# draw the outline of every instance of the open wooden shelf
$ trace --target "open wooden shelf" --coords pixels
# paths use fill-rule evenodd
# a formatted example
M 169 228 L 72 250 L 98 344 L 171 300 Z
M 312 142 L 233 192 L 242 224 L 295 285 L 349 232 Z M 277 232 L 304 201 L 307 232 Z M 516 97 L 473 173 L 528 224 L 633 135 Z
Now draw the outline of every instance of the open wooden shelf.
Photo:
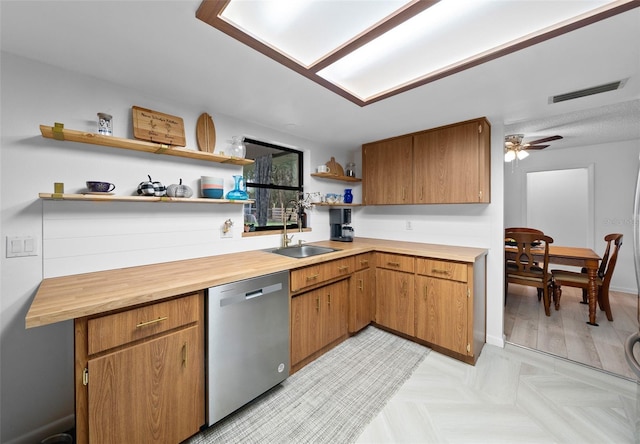
M 122 138 L 75 130 L 66 129 L 60 124 L 56 123 L 54 127 L 44 125 L 40 125 L 40 130 L 43 137 L 64 141 L 70 141 L 145 152 L 157 154 L 161 154 L 213 162 L 240 165 L 245 165 L 252 164 L 254 161 L 250 159 L 219 155 L 202 151 L 198 151 L 157 143 L 131 139 Z
M 253 203 L 255 200 L 235 200 L 223 199 L 201 198 L 179 198 L 163 196 L 164 197 L 146 196 L 134 196 L 103 194 L 70 194 L 48 193 L 39 193 L 39 198 L 47 200 L 91 201 L 135 202 L 158 202 L 181 203 L 194 203 L 217 204 L 238 204 Z
M 348 182 L 361 182 L 362 179 L 348 176 L 339 175 L 331 173 L 311 173 L 311 176 L 328 179 L 341 181 Z

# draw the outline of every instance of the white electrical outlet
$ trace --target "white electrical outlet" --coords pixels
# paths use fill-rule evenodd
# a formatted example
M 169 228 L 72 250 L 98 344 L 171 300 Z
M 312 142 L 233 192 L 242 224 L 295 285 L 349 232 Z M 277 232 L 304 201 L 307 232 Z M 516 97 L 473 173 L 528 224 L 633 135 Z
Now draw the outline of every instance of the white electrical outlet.
M 405 223 L 405 229 L 408 230 L 413 230 L 412 223 L 410 220 L 407 220 Z

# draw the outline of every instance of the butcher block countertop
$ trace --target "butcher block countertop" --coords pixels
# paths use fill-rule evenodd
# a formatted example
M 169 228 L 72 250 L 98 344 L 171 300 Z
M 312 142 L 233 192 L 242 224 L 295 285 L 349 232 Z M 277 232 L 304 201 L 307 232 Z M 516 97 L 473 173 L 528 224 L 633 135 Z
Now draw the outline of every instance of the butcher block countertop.
M 41 283 L 25 319 L 27 328 L 35 327 L 107 312 L 167 298 L 215 286 L 284 270 L 289 270 L 370 251 L 377 251 L 465 262 L 473 262 L 487 253 L 487 249 L 361 238 L 349 243 L 328 241 L 312 242 L 313 245 L 332 247 L 340 251 L 299 259 L 291 258 L 272 253 L 267 250 L 256 250 L 192 259 L 44 279 Z

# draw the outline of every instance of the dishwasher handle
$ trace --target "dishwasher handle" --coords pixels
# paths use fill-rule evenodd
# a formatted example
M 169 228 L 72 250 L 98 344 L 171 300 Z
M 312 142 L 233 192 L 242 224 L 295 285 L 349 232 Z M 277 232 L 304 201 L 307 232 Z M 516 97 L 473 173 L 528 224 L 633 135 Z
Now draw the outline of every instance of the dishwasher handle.
M 267 295 L 273 293 L 281 291 L 283 287 L 282 283 L 278 283 L 257 289 L 246 292 L 242 292 L 220 299 L 220 307 L 224 307 L 230 305 L 246 301 Z

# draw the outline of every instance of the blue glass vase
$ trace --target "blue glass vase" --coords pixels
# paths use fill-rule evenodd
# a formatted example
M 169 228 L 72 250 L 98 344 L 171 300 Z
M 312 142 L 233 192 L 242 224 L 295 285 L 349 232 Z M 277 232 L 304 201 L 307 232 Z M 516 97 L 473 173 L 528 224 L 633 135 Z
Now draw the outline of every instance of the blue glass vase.
M 226 198 L 230 200 L 248 200 L 248 195 L 246 191 L 246 185 L 242 175 L 234 175 L 233 177 L 235 181 L 235 188 L 227 193 Z
M 350 189 L 345 189 L 344 196 L 343 195 L 344 203 L 350 204 L 353 200 L 352 190 Z

